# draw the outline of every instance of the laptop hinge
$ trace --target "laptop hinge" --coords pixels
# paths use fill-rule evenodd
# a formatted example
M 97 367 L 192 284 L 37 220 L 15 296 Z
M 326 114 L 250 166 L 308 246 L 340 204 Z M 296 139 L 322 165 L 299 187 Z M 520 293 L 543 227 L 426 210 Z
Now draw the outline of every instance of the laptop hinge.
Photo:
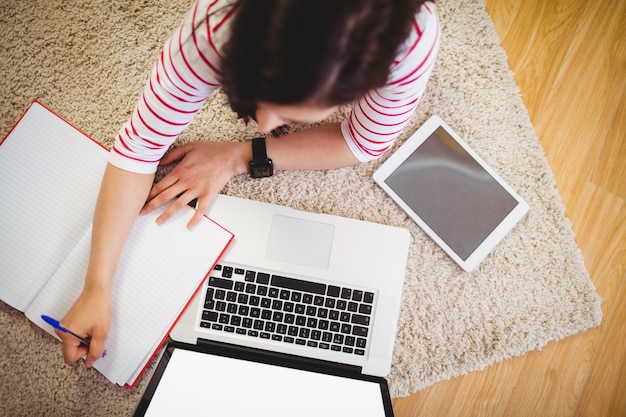
M 312 358 L 308 358 L 280 352 L 274 352 L 255 348 L 247 347 L 199 338 L 197 340 L 197 346 L 208 353 L 213 353 L 228 357 L 247 360 L 274 365 L 281 366 L 317 372 L 322 372 L 340 376 L 362 375 L 362 367 L 318 359 Z

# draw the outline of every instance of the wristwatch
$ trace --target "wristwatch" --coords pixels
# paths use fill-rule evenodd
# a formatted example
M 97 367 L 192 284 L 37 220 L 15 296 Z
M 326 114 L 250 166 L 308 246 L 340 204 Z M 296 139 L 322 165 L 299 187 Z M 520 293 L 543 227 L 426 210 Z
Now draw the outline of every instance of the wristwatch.
M 269 177 L 273 175 L 273 161 L 267 157 L 265 138 L 260 137 L 252 139 L 252 159 L 249 163 L 249 170 L 251 178 L 258 178 Z

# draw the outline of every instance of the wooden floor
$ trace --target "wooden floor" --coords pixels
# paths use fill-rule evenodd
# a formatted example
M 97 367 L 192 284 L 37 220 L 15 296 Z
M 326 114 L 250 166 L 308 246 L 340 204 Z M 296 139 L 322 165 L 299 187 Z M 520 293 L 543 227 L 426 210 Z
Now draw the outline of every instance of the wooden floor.
M 396 417 L 438 416 L 520 416 L 537 417 L 552 416 L 617 417 L 626 416 L 626 100 L 626 0 L 485 0 L 488 13 L 492 18 L 534 125 L 557 181 L 557 185 L 592 279 L 603 301 L 604 320 L 600 327 L 550 344 L 542 350 L 499 363 L 483 371 L 436 384 L 407 398 L 394 399 Z

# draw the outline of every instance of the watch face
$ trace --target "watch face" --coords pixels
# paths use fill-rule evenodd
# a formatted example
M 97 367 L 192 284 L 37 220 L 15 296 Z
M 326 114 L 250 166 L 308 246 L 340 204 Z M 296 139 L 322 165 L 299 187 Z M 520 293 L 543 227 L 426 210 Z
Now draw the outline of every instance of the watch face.
M 256 161 L 250 161 L 250 175 L 254 178 L 258 178 L 269 177 L 273 175 L 273 165 L 271 159 L 270 160 L 260 162 Z

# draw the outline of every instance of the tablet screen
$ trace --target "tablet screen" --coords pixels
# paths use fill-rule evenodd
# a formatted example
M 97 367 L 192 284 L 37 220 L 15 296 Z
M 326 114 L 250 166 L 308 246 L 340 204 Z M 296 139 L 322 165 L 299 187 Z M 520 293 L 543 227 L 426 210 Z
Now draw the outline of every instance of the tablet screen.
M 486 238 L 518 204 L 517 200 L 490 175 L 443 127 L 439 126 L 430 136 L 407 157 L 384 181 L 460 258 L 466 260 Z

